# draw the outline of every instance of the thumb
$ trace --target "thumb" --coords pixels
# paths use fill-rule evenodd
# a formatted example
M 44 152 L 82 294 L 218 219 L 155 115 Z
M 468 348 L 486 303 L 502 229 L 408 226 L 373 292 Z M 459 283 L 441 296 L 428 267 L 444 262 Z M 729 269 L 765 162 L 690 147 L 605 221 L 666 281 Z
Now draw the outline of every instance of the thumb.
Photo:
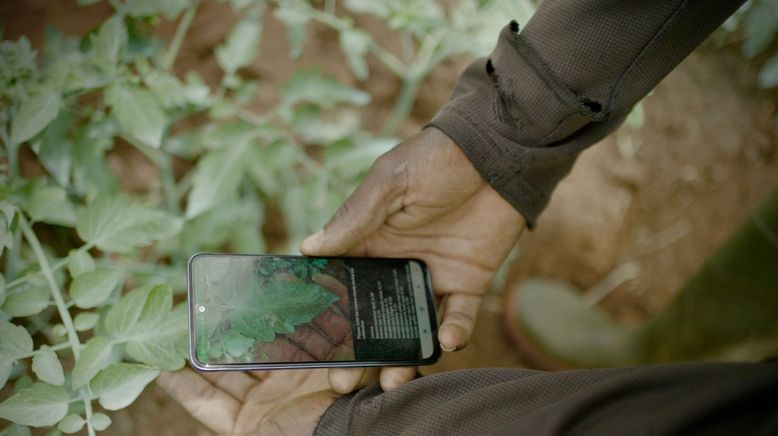
M 407 171 L 404 165 L 395 168 L 391 163 L 390 152 L 377 160 L 371 168 L 365 179 L 350 197 L 343 204 L 332 219 L 318 232 L 305 239 L 300 246 L 301 254 L 312 256 L 338 256 L 347 253 L 373 234 L 385 221 L 388 215 L 402 207 L 401 199 L 405 191 L 403 172 Z

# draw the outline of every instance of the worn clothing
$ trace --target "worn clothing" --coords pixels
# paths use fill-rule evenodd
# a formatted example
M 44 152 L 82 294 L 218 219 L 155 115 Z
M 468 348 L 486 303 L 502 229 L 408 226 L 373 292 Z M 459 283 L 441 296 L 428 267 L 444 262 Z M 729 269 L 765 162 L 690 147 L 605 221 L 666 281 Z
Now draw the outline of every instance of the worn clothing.
M 430 123 L 450 136 L 464 151 L 486 181 L 525 217 L 530 226 L 534 225 L 558 182 L 569 172 L 578 154 L 617 128 L 630 109 L 733 12 L 739 7 L 743 0 L 545 0 L 522 32 L 514 22 L 503 30 L 491 58 L 475 60 L 461 76 L 448 103 Z M 317 435 L 373 435 L 630 434 L 778 434 L 778 362 L 759 364 L 698 363 L 549 373 L 522 369 L 479 369 L 451 372 L 420 378 L 392 392 L 384 393 L 376 385 L 337 400 L 324 414 L 316 430 Z
M 386 394 L 376 385 L 337 400 L 320 420 L 316 432 L 319 436 L 340 435 L 423 435 L 427 436 L 444 435 L 693 435 L 778 435 L 778 363 L 752 364 L 710 364 L 694 363 L 611 369 L 578 370 L 552 373 L 522 369 L 481 369 L 457 371 L 423 377 Z
M 460 146 L 487 182 L 524 216 L 530 227 L 534 226 L 556 185 L 570 170 L 579 153 L 618 127 L 633 105 L 641 99 L 716 28 L 739 7 L 743 0 L 546 0 L 541 3 L 534 16 L 519 34 L 517 23 L 510 23 L 501 33 L 496 47 L 489 59 L 479 59 L 469 66 L 459 79 L 450 100 L 430 123 L 444 132 Z

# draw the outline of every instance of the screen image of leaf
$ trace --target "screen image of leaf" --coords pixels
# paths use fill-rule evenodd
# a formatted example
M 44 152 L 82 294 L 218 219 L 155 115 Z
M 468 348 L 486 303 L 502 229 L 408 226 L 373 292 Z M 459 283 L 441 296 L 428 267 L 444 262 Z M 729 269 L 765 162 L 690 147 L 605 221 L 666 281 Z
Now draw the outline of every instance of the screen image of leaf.
M 299 276 L 265 276 L 266 272 L 281 273 L 297 272 L 309 277 L 325 265 L 321 262 L 271 262 L 276 269 L 256 267 L 250 258 L 224 258 L 214 257 L 201 264 L 195 263 L 195 289 L 202 289 L 203 299 L 195 302 L 208 308 L 197 316 L 196 334 L 198 357 L 205 362 L 225 356 L 235 358 L 249 358 L 245 355 L 256 341 L 271 342 L 280 334 L 294 333 L 296 327 L 310 322 L 339 300 L 337 295 L 310 281 L 301 280 Z

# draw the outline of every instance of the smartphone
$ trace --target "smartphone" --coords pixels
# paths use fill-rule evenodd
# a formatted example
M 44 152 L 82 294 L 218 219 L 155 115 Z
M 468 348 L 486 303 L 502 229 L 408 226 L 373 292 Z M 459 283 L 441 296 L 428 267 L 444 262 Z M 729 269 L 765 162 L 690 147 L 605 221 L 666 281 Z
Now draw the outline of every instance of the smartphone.
M 413 259 L 366 258 L 319 258 L 299 256 L 215 254 L 203 253 L 192 256 L 188 263 L 188 289 L 191 365 L 200 370 L 240 370 L 337 367 L 423 365 L 435 363 L 440 356 L 434 302 L 428 270 L 422 261 Z

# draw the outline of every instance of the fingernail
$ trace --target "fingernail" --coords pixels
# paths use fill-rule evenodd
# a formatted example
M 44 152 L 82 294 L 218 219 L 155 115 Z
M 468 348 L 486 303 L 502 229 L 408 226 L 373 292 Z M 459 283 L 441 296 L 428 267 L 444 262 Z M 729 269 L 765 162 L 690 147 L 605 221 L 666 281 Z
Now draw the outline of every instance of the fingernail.
M 450 352 L 456 351 L 456 346 L 452 347 L 449 348 L 445 346 L 444 346 L 441 342 L 440 347 L 443 351 Z
M 318 247 L 320 245 L 320 241 L 323 235 L 323 230 L 319 230 L 319 231 L 309 236 L 303 240 L 300 247 L 302 251 L 315 251 Z

